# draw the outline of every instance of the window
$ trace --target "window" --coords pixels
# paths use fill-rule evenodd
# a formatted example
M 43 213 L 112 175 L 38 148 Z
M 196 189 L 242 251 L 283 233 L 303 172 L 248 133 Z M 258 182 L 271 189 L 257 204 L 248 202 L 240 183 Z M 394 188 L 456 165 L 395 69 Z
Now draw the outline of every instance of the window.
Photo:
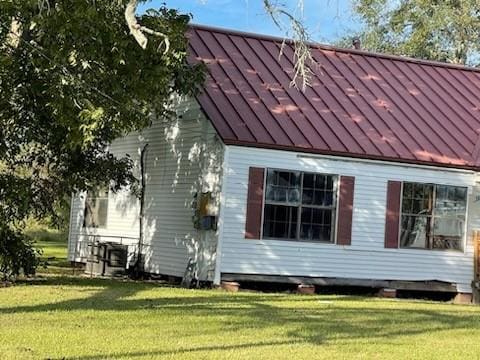
M 84 221 L 83 226 L 89 228 L 102 228 L 106 227 L 107 220 L 108 204 L 108 190 L 103 189 L 103 190 L 92 191 L 87 193 L 85 202 L 84 217 Z
M 331 175 L 275 170 L 267 169 L 264 214 L 263 237 L 268 238 L 311 241 L 334 242 L 334 223 L 335 223 L 337 176 Z
M 465 226 L 467 195 L 467 188 L 463 187 L 403 182 L 400 246 L 407 248 L 444 249 L 451 249 L 462 250 Z

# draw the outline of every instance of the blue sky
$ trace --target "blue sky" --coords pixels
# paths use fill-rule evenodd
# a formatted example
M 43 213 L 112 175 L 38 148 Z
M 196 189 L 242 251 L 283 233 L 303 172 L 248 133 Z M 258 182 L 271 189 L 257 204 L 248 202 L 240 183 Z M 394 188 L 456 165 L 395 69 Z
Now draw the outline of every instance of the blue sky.
M 193 22 L 196 23 L 229 28 L 272 35 L 284 36 L 284 32 L 278 29 L 264 12 L 262 0 L 152 0 L 141 6 L 138 10 L 141 12 L 148 8 L 158 8 L 162 3 L 166 3 L 167 7 L 175 8 L 185 12 L 193 14 Z M 305 0 L 304 19 L 312 40 L 327 43 L 331 43 L 342 36 L 351 34 L 360 28 L 358 21 L 354 19 L 351 9 L 351 0 Z M 276 0 L 280 3 L 285 4 L 294 12 L 297 0 Z

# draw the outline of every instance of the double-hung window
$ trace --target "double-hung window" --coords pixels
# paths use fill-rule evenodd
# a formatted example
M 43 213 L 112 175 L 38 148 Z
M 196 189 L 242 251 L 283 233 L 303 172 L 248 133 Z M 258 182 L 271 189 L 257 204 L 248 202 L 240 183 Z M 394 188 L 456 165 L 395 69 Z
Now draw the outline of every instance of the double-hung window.
M 87 194 L 85 202 L 84 215 L 84 221 L 83 226 L 87 228 L 105 228 L 107 223 L 108 203 L 108 190 L 100 189 L 101 190 L 89 191 Z
M 400 246 L 406 248 L 443 249 L 451 249 L 462 250 L 465 231 L 465 225 L 467 201 L 467 188 L 463 187 L 405 182 L 404 181 L 402 193 L 402 206 L 401 223 Z
M 337 183 L 338 177 L 334 175 L 267 169 L 264 207 L 263 237 L 268 238 L 307 241 L 334 242 L 336 205 L 337 201 Z

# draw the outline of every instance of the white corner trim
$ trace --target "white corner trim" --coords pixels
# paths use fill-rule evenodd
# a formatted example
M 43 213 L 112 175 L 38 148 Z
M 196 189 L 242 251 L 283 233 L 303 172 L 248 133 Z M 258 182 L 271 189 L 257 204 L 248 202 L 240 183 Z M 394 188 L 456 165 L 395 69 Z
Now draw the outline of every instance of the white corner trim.
M 226 204 L 227 190 L 227 183 L 226 178 L 228 174 L 228 170 L 229 150 L 228 146 L 224 146 L 224 155 L 222 169 L 222 188 L 220 198 L 220 206 L 218 222 L 218 236 L 216 252 L 215 265 L 215 272 L 213 281 L 214 285 L 220 285 L 221 279 L 221 270 L 222 250 L 224 227 L 224 217 Z

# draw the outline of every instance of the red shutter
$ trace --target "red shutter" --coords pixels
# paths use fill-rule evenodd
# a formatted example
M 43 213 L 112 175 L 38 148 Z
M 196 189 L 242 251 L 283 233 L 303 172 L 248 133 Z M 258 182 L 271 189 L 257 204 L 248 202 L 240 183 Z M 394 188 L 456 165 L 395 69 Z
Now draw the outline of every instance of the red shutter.
M 353 206 L 354 190 L 355 178 L 350 176 L 340 176 L 340 185 L 338 208 L 339 206 L 338 215 L 337 244 L 340 245 L 351 245 L 352 224 Z
M 385 248 L 398 248 L 399 234 L 400 207 L 401 197 L 401 182 L 395 181 L 388 181 L 387 190 L 386 214 L 385 235 Z
M 261 231 L 261 221 L 263 206 L 263 197 L 264 175 L 264 169 L 260 168 L 250 167 L 249 172 L 247 203 L 246 219 L 245 238 L 250 239 L 260 239 Z

